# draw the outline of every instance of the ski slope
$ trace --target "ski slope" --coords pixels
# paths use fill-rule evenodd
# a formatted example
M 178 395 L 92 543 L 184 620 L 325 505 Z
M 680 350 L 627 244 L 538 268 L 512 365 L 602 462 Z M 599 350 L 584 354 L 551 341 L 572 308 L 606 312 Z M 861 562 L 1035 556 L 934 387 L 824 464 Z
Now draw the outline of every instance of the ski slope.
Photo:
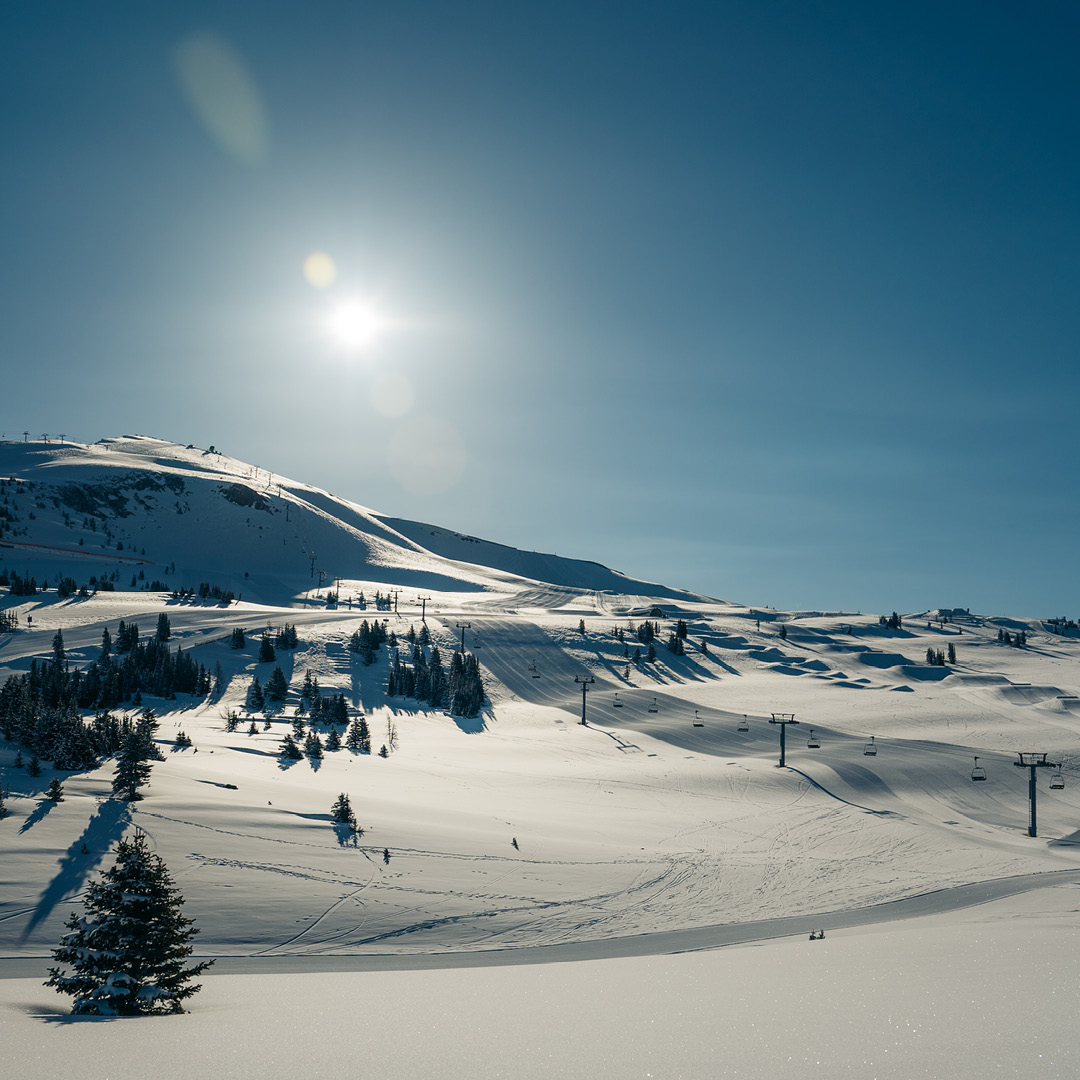
M 498 549 L 451 532 L 402 522 L 208 452 L 133 438 L 94 448 L 0 447 L 0 475 L 20 477 L 17 534 L 0 537 L 0 568 L 81 582 L 103 564 L 117 571 L 116 592 L 0 598 L 20 629 L 0 636 L 0 681 L 49 655 L 61 630 L 69 664 L 87 665 L 122 618 L 151 633 L 162 611 L 171 619 L 171 641 L 226 677 L 220 697 L 143 701 L 161 714 L 160 749 L 145 799 L 130 805 L 111 798 L 112 761 L 86 773 L 63 774 L 65 801 L 48 803 L 49 762 L 38 779 L 13 766 L 17 747 L 0 740 L 0 772 L 11 793 L 0 829 L 0 975 L 0 1022 L 20 1039 L 51 1014 L 20 977 L 40 971 L 86 884 L 127 829 L 141 828 L 170 868 L 200 929 L 199 952 L 223 958 L 197 1005 L 205 1039 L 220 1040 L 212 1014 L 250 978 L 273 998 L 318 970 L 329 1003 L 336 993 L 437 995 L 462 986 L 487 999 L 547 1001 L 519 1031 L 541 1040 L 548 1056 L 500 1073 L 499 1056 L 452 1058 L 445 1075 L 595 1075 L 688 1075 L 704 1075 L 723 1048 L 743 1064 L 737 1075 L 802 1075 L 817 1052 L 821 1075 L 977 1075 L 958 1067 L 913 1073 L 886 1060 L 880 1030 L 870 1041 L 875 1070 L 860 1073 L 855 1032 L 843 1051 L 815 1050 L 810 1020 L 795 1002 L 833 986 L 837 1007 L 864 1008 L 880 990 L 869 971 L 920 955 L 919 979 L 939 980 L 927 943 L 949 958 L 959 987 L 985 995 L 985 970 L 964 965 L 962 951 L 992 932 L 1012 958 L 986 957 L 997 978 L 1020 978 L 1027 955 L 1047 958 L 1072 940 L 1080 865 L 1080 786 L 1077 773 L 1080 639 L 1043 621 L 948 611 L 907 614 L 898 630 L 881 625 L 876 614 L 772 611 L 614 578 L 607 568 Z M 481 717 L 465 720 L 387 693 L 388 651 L 366 668 L 345 645 L 362 620 L 378 617 L 401 639 L 426 623 L 445 660 L 461 643 L 479 659 L 489 700 Z M 385 757 L 341 751 L 290 763 L 277 756 L 306 671 L 368 718 L 376 751 L 396 728 L 397 747 Z M 592 1050 L 581 1043 L 579 1072 L 541 1027 L 568 1022 L 529 971 L 537 962 L 580 1003 L 594 984 L 615 1004 Z M 763 1015 L 776 1006 L 781 970 L 804 1050 L 729 1030 L 722 1043 L 686 1028 L 686 1016 Z M 291 686 L 283 713 L 251 715 L 243 706 L 250 683 L 273 668 L 257 661 L 258 634 L 288 621 L 298 627 L 299 649 L 277 655 Z M 1019 751 L 1045 752 L 1061 765 L 1062 791 L 1038 777 L 1038 837 L 1028 837 L 1027 771 L 1013 766 Z M 210 580 L 241 594 L 229 604 L 177 598 L 145 586 L 160 573 L 176 586 Z M 635 1040 L 645 1009 L 685 1036 L 685 1052 Z M 331 801 L 346 791 L 365 831 L 344 844 L 328 819 Z M 64 484 L 82 484 L 96 500 L 95 529 L 63 500 Z M 660 623 L 655 662 L 634 656 L 644 618 Z M 267 511 L 223 499 L 221 486 L 242 482 L 266 500 Z M 895 975 L 895 1007 L 916 1015 L 916 989 Z M 792 714 L 785 768 L 778 767 L 777 713 Z M 43 1042 L 41 1076 L 78 1043 Z M 997 1053 L 1023 1074 L 1034 1059 L 1004 1039 Z M 664 644 L 681 619 L 687 625 L 686 656 L 674 656 Z M 937 1047 L 956 1046 L 949 1024 L 923 1019 Z M 278 1067 L 252 1046 L 247 1059 L 280 1076 L 290 1053 L 279 1047 Z M 376 591 L 395 592 L 396 610 L 359 609 Z M 974 1022 L 952 997 L 939 1005 L 957 1024 Z M 1071 1035 L 1054 1043 L 1062 1071 L 1076 1050 Z M 953 645 L 956 663 L 927 664 L 926 653 Z M 803 941 L 814 927 L 829 933 L 810 960 Z M 999 641 L 1002 629 L 1028 634 L 1023 649 Z M 228 647 L 235 626 L 249 634 L 245 651 Z M 177 751 L 171 741 L 182 728 L 195 746 Z M 234 733 L 224 729 L 228 709 L 244 717 Z M 1053 1016 L 1060 1003 L 1047 993 L 1039 1003 Z M 380 1074 L 410 1075 L 403 1059 Z M 976 754 L 988 779 L 970 780 Z M 182 475 L 184 491 L 155 484 Z M 908 1044 L 907 1069 L 925 1060 Z M 424 1039 L 411 1064 L 424 1069 Z

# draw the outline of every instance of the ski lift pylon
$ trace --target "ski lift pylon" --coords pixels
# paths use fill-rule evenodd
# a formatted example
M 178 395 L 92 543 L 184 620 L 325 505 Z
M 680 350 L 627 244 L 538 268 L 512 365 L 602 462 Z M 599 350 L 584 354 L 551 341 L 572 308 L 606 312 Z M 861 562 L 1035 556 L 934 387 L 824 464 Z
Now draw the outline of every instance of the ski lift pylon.
M 971 780 L 977 782 L 986 781 L 986 770 L 978 764 L 979 760 L 978 756 L 974 756 L 974 767 L 971 773 Z

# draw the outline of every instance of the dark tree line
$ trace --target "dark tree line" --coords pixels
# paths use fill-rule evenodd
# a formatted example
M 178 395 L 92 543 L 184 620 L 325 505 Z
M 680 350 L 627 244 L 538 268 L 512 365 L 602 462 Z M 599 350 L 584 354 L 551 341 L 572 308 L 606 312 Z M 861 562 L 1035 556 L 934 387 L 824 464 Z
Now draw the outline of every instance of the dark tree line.
M 211 690 L 211 674 L 179 647 L 172 653 L 164 642 L 156 639 L 139 642 L 137 625 L 121 623 L 117 631 L 115 653 L 108 629 L 103 632 L 102 655 L 84 669 L 72 668 L 65 660 L 62 634 L 58 631 L 53 642 L 53 657 L 49 660 L 32 660 L 29 673 L 11 675 L 0 689 L 0 728 L 6 738 L 16 741 L 64 769 L 86 769 L 118 750 L 125 735 L 109 712 L 124 702 L 139 704 L 143 693 L 171 699 L 180 693 L 205 697 Z M 92 721 L 84 721 L 82 712 L 97 711 Z
M 373 620 L 371 624 L 365 619 L 349 640 L 348 647 L 351 652 L 358 654 L 365 665 L 371 665 L 374 661 L 380 646 L 387 641 L 387 631 L 379 620 Z
M 391 666 L 388 678 L 387 696 L 400 696 L 414 698 L 435 708 L 449 707 L 452 714 L 464 717 L 474 717 L 478 715 L 486 699 L 478 662 L 473 654 L 454 652 L 448 674 L 444 668 L 438 646 L 432 645 L 428 657 L 419 643 L 413 645 L 410 663 L 404 663 L 398 654 Z

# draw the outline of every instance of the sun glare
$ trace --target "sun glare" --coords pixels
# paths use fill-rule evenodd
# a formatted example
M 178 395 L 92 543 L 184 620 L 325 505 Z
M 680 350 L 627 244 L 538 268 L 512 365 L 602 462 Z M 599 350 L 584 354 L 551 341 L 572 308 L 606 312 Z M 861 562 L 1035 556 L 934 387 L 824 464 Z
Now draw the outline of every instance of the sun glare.
M 350 351 L 362 351 L 370 348 L 376 344 L 387 328 L 387 321 L 371 303 L 355 300 L 342 302 L 330 312 L 327 321 L 327 330 L 332 341 L 340 348 Z

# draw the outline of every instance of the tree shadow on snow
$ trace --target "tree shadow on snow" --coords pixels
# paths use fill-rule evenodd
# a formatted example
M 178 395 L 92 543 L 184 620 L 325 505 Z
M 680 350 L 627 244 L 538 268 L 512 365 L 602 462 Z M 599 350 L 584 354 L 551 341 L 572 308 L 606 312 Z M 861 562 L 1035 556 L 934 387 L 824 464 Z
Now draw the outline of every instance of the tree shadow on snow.
M 129 803 L 121 800 L 110 799 L 100 804 L 96 814 L 91 817 L 82 833 L 70 846 L 61 858 L 59 871 L 43 892 L 19 940 L 24 943 L 36 927 L 49 916 L 57 905 L 78 893 L 86 879 L 112 847 L 123 835 L 131 820 Z M 84 846 L 89 850 L 83 854 Z
M 27 831 L 42 820 L 57 804 L 52 799 L 44 798 L 26 819 L 20 829 L 20 834 Z

